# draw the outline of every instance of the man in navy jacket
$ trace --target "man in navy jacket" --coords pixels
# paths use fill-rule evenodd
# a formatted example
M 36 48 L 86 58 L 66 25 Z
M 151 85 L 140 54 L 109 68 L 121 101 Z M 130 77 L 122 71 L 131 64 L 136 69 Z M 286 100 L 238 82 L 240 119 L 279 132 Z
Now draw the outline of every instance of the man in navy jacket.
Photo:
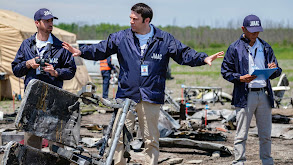
M 271 156 L 271 130 L 272 124 L 271 107 L 274 107 L 273 93 L 269 79 L 273 79 L 281 75 L 282 69 L 278 66 L 278 62 L 270 45 L 258 37 L 259 33 L 263 31 L 260 19 L 254 15 L 250 15 L 244 18 L 242 29 L 243 33 L 239 39 L 230 45 L 227 51 L 222 64 L 221 71 L 223 78 L 234 84 L 232 104 L 236 107 L 237 117 L 236 116 L 237 124 L 237 128 L 234 143 L 235 160 L 232 164 L 243 165 L 246 159 L 245 154 L 245 145 L 247 138 L 248 131 L 253 114 L 255 115 L 258 129 L 258 133 L 260 144 L 260 157 L 264 165 L 273 165 L 273 160 Z M 251 75 L 255 69 L 264 69 L 267 68 L 278 68 L 268 79 L 257 78 L 255 75 Z
M 109 56 L 116 53 L 120 66 L 120 70 L 118 82 L 118 90 L 115 98 L 129 98 L 138 103 L 136 109 L 138 116 L 139 123 L 145 144 L 145 150 L 146 160 L 145 164 L 157 164 L 159 152 L 159 139 L 158 122 L 160 105 L 164 103 L 164 95 L 166 76 L 169 61 L 170 57 L 180 65 L 199 66 L 207 64 L 211 65 L 212 61 L 221 57 L 224 53 L 220 52 L 210 56 L 204 53 L 197 52 L 182 43 L 176 39 L 170 34 L 161 30 L 150 24 L 153 14 L 152 9 L 144 3 L 137 3 L 131 9 L 130 20 L 131 28 L 111 34 L 108 39 L 97 44 L 81 47 L 80 50 L 73 48 L 65 42 L 63 47 L 67 49 L 75 56 L 80 56 L 87 59 L 94 60 L 100 60 L 105 59 Z M 126 164 L 123 154 L 123 146 L 121 142 L 117 146 L 115 164 Z
M 13 72 L 16 77 L 21 77 L 25 76 L 25 88 L 31 79 L 38 79 L 61 88 L 62 88 L 63 84 L 63 80 L 68 80 L 73 78 L 75 74 L 76 70 L 76 66 L 73 58 L 70 52 L 62 47 L 62 42 L 51 33 L 53 29 L 53 19 L 59 19 L 53 16 L 51 12 L 47 9 L 43 8 L 37 11 L 34 16 L 35 24 L 37 28 L 37 33 L 27 39 L 23 41 L 20 47 L 12 64 L 12 68 Z M 36 148 L 41 149 L 42 145 L 42 138 L 32 135 L 28 133 L 25 133 L 25 144 Z M 40 63 L 35 61 L 39 59 L 47 60 L 41 67 Z

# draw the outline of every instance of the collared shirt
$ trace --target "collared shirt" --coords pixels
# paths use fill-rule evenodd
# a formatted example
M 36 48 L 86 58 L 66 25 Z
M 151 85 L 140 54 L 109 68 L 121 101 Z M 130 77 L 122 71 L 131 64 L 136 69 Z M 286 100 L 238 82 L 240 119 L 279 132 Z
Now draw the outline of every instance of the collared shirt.
M 135 35 L 139 40 L 140 45 L 141 49 L 141 55 L 142 57 L 144 53 L 147 48 L 147 43 L 150 37 L 151 39 L 154 35 L 154 28 L 150 25 L 149 25 L 151 29 L 149 33 L 143 35 L 135 33 Z
M 249 47 L 249 74 L 252 74 L 255 69 L 265 69 L 265 62 L 264 55 L 263 46 L 257 37 L 256 41 L 252 47 L 251 46 L 247 46 Z M 248 85 L 249 88 L 262 88 L 267 86 L 266 81 L 257 77 L 257 78 L 250 82 Z
M 48 42 L 52 44 L 53 44 L 53 39 L 51 34 L 50 33 L 47 41 L 42 41 L 37 38 L 37 34 L 36 37 L 36 46 L 39 50 L 40 49 L 46 46 Z

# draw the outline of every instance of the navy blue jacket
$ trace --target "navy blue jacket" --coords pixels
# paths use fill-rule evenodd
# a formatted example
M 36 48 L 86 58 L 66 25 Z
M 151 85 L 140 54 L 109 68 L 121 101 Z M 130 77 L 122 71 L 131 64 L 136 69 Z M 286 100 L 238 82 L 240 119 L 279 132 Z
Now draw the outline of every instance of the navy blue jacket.
M 166 73 L 170 57 L 179 64 L 183 65 L 196 66 L 205 65 L 204 59 L 208 56 L 204 53 L 199 53 L 183 44 L 177 40 L 170 34 L 154 27 L 154 35 L 148 43 L 148 47 L 143 57 L 141 57 L 141 51 L 139 41 L 130 28 L 109 35 L 108 39 L 97 44 L 91 45 L 86 45 L 80 49 L 82 53 L 81 57 L 91 60 L 102 60 L 113 54 L 117 53 L 117 57 L 120 65 L 120 69 L 118 81 L 118 90 L 115 98 L 130 98 L 136 102 L 145 101 L 152 103 L 160 104 L 164 104 L 164 96 Z M 149 76 L 141 76 L 141 64 L 148 65 Z
M 36 33 L 34 35 L 27 39 L 23 41 L 20 47 L 12 64 L 11 63 L 13 72 L 16 77 L 20 77 L 25 76 L 24 82 L 26 87 L 28 83 L 31 79 L 38 79 L 61 88 L 62 88 L 63 84 L 63 80 L 71 80 L 74 76 L 76 71 L 76 67 L 74 59 L 71 53 L 67 50 L 62 47 L 62 42 L 58 39 L 52 34 L 53 40 L 51 51 L 49 51 L 44 54 L 44 58 L 48 58 L 49 55 L 52 59 L 50 62 L 58 73 L 58 78 L 54 77 L 49 74 L 45 75 L 39 74 L 41 75 L 36 75 L 36 69 L 30 68 L 29 70 L 26 66 L 26 61 L 34 58 L 38 56 L 36 50 L 36 37 L 35 39 Z
M 248 50 L 249 40 L 245 38 L 241 35 L 240 39 L 231 44 L 228 49 L 224 58 L 221 68 L 221 73 L 224 79 L 230 82 L 234 83 L 233 97 L 232 101 L 232 105 L 243 108 L 247 106 L 247 98 L 249 90 L 248 87 L 248 83 L 240 82 L 240 76 L 243 76 L 249 73 L 249 54 Z M 263 40 L 258 38 L 264 47 L 265 67 L 268 68 L 268 64 L 273 62 L 277 65 L 278 69 L 275 73 L 273 73 L 266 82 L 267 83 L 266 90 L 267 90 L 271 107 L 274 107 L 274 103 L 273 94 L 271 86 L 269 79 L 273 79 L 281 75 L 282 69 L 278 66 L 278 62 L 270 45 Z

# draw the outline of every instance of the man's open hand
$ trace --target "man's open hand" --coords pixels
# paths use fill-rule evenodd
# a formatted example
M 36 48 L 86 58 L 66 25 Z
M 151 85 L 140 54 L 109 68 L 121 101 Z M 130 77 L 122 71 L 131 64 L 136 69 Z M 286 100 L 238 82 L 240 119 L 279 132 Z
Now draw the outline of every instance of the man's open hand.
M 71 52 L 73 55 L 74 56 L 80 56 L 81 55 L 81 51 L 80 50 L 73 47 L 69 44 L 65 42 L 62 43 L 63 47 L 64 48 Z
M 205 58 L 204 62 L 211 66 L 212 62 L 213 61 L 218 58 L 223 58 L 223 56 L 221 56 L 225 53 L 222 51 L 220 52 L 218 52 L 212 55 Z

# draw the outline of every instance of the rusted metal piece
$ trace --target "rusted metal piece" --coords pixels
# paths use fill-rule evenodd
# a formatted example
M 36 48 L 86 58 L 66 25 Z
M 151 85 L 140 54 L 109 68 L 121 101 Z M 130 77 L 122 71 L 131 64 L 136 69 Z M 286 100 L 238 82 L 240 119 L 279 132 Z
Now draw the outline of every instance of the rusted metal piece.
M 17 128 L 33 134 L 37 136 L 42 137 L 55 142 L 61 143 L 68 146 L 76 147 L 78 144 L 80 136 L 80 122 L 81 118 L 80 113 L 78 98 L 78 96 L 54 86 L 39 80 L 34 79 L 30 81 L 26 89 L 25 94 L 20 107 L 18 114 L 16 118 L 15 124 Z

